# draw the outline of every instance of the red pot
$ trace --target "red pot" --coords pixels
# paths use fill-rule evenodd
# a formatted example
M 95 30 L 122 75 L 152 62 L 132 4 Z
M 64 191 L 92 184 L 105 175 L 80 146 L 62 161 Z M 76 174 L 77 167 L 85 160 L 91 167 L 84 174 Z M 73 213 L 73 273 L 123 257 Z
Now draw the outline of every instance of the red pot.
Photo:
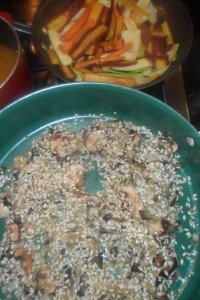
M 16 32 L 10 23 L 11 19 L 7 21 L 4 17 L 0 17 L 0 43 L 9 47 L 16 51 L 17 54 L 15 62 L 11 71 L 5 80 L 0 85 L 0 108 L 4 107 L 4 106 L 18 98 L 28 93 L 32 90 L 32 80 L 30 71 L 28 65 L 26 61 L 25 55 L 21 46 L 18 36 Z

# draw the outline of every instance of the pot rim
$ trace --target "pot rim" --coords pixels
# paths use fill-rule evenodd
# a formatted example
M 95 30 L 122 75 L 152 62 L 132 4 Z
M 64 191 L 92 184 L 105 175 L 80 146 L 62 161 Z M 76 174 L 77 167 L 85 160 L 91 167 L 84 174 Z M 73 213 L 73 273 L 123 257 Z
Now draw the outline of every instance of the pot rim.
M 4 17 L 0 16 L 0 21 L 3 21 L 9 28 L 12 32 L 15 39 L 17 43 L 17 47 L 16 51 L 17 55 L 14 66 L 13 66 L 12 70 L 7 77 L 0 85 L 0 89 L 3 88 L 13 75 L 18 65 L 20 56 L 21 50 L 20 42 L 17 34 L 15 30 L 12 26 Z

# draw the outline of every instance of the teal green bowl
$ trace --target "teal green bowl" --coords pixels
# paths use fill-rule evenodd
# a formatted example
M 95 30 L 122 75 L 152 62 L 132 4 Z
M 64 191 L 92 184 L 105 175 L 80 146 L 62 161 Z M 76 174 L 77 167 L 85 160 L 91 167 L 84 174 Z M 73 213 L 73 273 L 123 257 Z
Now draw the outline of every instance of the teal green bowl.
M 144 125 L 154 133 L 161 131 L 164 135 L 171 136 L 179 145 L 178 153 L 183 164 L 184 168 L 178 171 L 183 175 L 191 178 L 191 184 L 184 185 L 184 195 L 180 200 L 180 204 L 183 205 L 184 214 L 188 216 L 188 209 L 185 204 L 188 196 L 191 200 L 191 205 L 196 208 L 196 213 L 194 216 L 194 227 L 180 215 L 183 229 L 188 228 L 191 235 L 187 236 L 185 231 L 177 233 L 177 249 L 178 259 L 180 259 L 185 251 L 195 253 L 192 259 L 185 259 L 183 264 L 179 266 L 179 272 L 183 280 L 179 280 L 171 287 L 177 294 L 176 299 L 183 300 L 195 300 L 200 299 L 200 244 L 194 236 L 198 238 L 200 231 L 200 190 L 199 186 L 200 178 L 200 135 L 184 118 L 175 111 L 160 101 L 142 92 L 128 88 L 112 85 L 96 83 L 74 83 L 72 84 L 66 84 L 49 88 L 36 92 L 16 101 L 0 111 L 0 165 L 9 167 L 15 155 L 22 153 L 30 147 L 33 139 L 42 133 L 47 126 L 65 121 L 71 124 L 76 119 L 80 118 L 84 120 L 81 124 L 89 121 L 95 117 L 101 114 L 109 118 L 121 118 L 127 121 L 131 121 L 139 125 Z M 0 239 L 2 239 L 4 228 L 4 220 L 0 218 Z M 7 299 L 5 295 L 0 294 L 0 299 Z M 192 198 L 195 193 L 199 201 Z M 184 251 L 180 245 L 185 246 Z

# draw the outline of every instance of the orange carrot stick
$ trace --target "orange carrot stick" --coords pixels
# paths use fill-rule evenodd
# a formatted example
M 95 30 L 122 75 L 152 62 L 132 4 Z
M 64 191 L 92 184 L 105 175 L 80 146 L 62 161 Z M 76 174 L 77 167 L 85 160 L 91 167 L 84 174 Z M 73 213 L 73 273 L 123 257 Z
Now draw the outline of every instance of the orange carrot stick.
M 74 80 L 76 77 L 75 73 L 73 72 L 71 67 L 70 66 L 66 66 L 60 65 L 60 69 L 62 73 L 66 78 L 70 80 Z
M 77 32 L 77 33 L 70 41 L 63 44 L 59 45 L 60 50 L 64 52 L 70 53 L 80 42 L 83 38 L 89 31 L 92 28 L 96 25 L 98 21 L 104 6 L 100 3 L 99 2 L 95 2 L 95 3 L 91 10 L 87 21 L 84 25 L 81 30 Z
M 74 67 L 76 70 L 84 69 L 88 67 L 93 67 L 91 66 L 99 65 L 99 59 L 94 58 L 92 59 L 83 60 L 81 61 L 76 63 Z
M 78 33 L 69 41 L 59 45 L 59 49 L 62 51 L 66 53 L 70 53 L 75 46 L 81 41 L 84 36 L 93 26 L 93 21 L 89 20 L 88 20 L 84 27 Z
M 81 15 L 79 18 L 69 30 L 60 36 L 61 41 L 66 42 L 74 38 L 74 37 L 82 28 L 88 19 L 88 17 L 92 8 L 92 7 L 94 4 L 94 2 L 92 1 Z
M 82 6 L 84 2 L 83 0 L 74 0 L 76 1 L 72 1 L 72 4 L 67 6 L 64 10 L 64 13 L 63 11 L 54 17 L 48 22 L 47 27 L 54 30 L 59 31 L 68 23 L 69 23 L 72 18 L 79 10 Z
M 121 35 L 122 30 L 123 32 L 124 24 L 124 20 L 122 15 L 119 11 L 119 14 L 116 20 L 117 20 L 116 23 L 114 35 L 114 41 L 118 39 Z
M 88 34 L 84 39 L 81 44 L 77 47 L 73 53 L 71 53 L 72 58 L 75 59 L 79 58 L 89 47 L 93 42 L 101 37 L 106 32 L 107 28 L 105 25 L 101 24 L 102 25 L 99 25 L 90 32 Z
M 112 8 L 110 22 L 108 33 L 106 39 L 109 40 L 113 38 L 115 29 L 115 25 L 116 21 L 115 16 L 116 15 L 115 11 L 116 9 L 115 0 L 111 0 L 111 10 Z
M 103 10 L 104 6 L 102 3 L 98 2 L 97 1 L 93 7 L 92 7 L 89 17 L 90 20 L 93 20 L 94 24 L 94 26 L 96 25 L 100 17 Z
M 110 8 L 109 8 L 105 6 L 104 7 L 101 14 L 100 19 L 100 21 L 99 22 L 107 25 L 109 21 L 110 15 Z
M 125 52 L 130 48 L 132 47 L 132 44 L 131 43 L 127 43 L 118 50 L 112 53 L 111 53 L 104 57 L 101 57 L 100 62 L 103 62 L 101 63 L 115 59 L 118 57 L 121 57 L 124 53 Z
M 87 72 L 84 77 L 84 81 L 100 82 L 111 83 L 126 86 L 130 87 L 134 87 L 136 85 L 136 81 L 135 78 L 127 78 L 115 76 L 109 75 L 102 73 L 97 73 Z

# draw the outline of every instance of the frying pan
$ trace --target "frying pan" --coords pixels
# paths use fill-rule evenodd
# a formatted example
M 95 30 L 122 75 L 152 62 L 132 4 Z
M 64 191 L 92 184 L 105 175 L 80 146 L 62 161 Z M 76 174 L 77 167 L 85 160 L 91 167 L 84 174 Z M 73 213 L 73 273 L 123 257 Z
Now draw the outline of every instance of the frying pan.
M 189 14 L 187 10 L 183 4 L 181 0 L 152 0 L 152 3 L 157 7 L 158 13 L 158 18 L 161 22 L 166 20 L 171 28 L 174 39 L 174 41 L 180 45 L 177 54 L 177 58 L 163 74 L 152 81 L 147 83 L 137 87 L 139 88 L 145 88 L 158 83 L 163 80 L 173 72 L 178 66 L 182 64 L 187 56 L 191 46 L 193 34 L 193 29 L 191 19 Z M 48 22 L 49 20 L 60 12 L 62 12 L 65 7 L 70 4 L 70 0 L 57 0 L 55 5 L 55 0 L 49 0 L 42 2 L 37 11 L 33 21 L 32 34 L 33 32 L 33 39 L 38 55 L 45 66 L 59 78 L 64 81 L 67 81 L 57 66 L 51 64 L 50 60 L 47 54 L 45 49 L 49 47 L 49 39 L 44 31 L 44 27 Z
M 9 105 L 0 112 L 0 128 L 2 128 L 0 135 L 0 166 L 9 167 L 13 160 L 14 156 L 24 153 L 31 145 L 31 141 L 44 131 L 47 126 L 64 121 L 72 125 L 75 117 L 80 128 L 97 116 L 103 114 L 108 118 L 112 119 L 121 118 L 127 121 L 131 121 L 139 125 L 143 125 L 150 129 L 154 133 L 161 131 L 164 135 L 172 137 L 179 147 L 178 152 L 180 156 L 180 162 L 184 167 L 179 170 L 180 175 L 191 178 L 191 185 L 187 181 L 184 185 L 184 194 L 179 201 L 183 208 L 183 213 L 180 218 L 182 224 L 183 232 L 176 232 L 177 240 L 177 247 L 176 247 L 179 263 L 182 257 L 185 262 L 179 266 L 179 272 L 184 281 L 178 281 L 172 286 L 177 295 L 175 299 L 181 300 L 200 299 L 200 244 L 195 237 L 199 236 L 200 228 L 200 201 L 195 201 L 194 194 L 200 199 L 199 181 L 200 175 L 200 138 L 199 134 L 182 116 L 162 102 L 140 91 L 115 85 L 96 83 L 69 83 L 45 89 L 31 94 Z M 192 208 L 196 210 L 194 217 L 194 225 L 191 226 L 188 216 L 188 212 Z M 0 218 L 0 240 L 4 230 L 3 222 Z M 191 198 L 191 205 L 190 209 L 186 205 L 186 199 Z M 185 229 L 188 229 L 191 235 L 187 236 Z M 193 257 L 188 258 L 192 253 L 194 253 Z M 189 253 L 185 256 L 184 252 Z M 186 219 L 182 216 L 186 215 Z

